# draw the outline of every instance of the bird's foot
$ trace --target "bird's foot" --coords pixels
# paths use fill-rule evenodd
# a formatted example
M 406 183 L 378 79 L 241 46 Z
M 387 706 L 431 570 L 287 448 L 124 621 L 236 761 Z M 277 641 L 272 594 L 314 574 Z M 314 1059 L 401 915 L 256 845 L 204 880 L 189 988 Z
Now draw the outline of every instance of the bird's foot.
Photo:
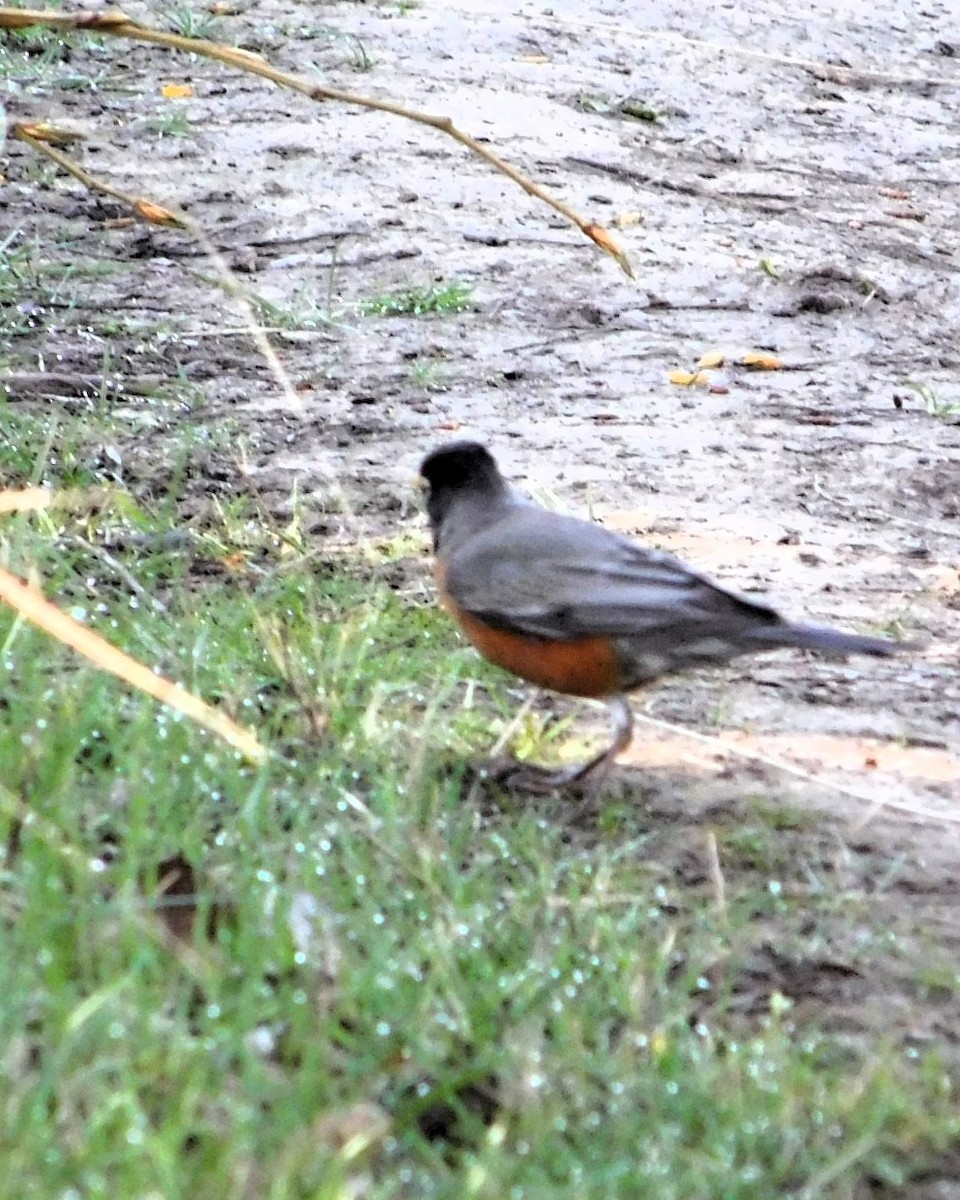
M 564 769 L 552 769 L 513 760 L 498 759 L 487 765 L 483 773 L 488 780 L 508 791 L 543 795 L 562 790 L 575 790 L 594 796 L 605 780 L 612 760 L 605 756 L 598 760 Z

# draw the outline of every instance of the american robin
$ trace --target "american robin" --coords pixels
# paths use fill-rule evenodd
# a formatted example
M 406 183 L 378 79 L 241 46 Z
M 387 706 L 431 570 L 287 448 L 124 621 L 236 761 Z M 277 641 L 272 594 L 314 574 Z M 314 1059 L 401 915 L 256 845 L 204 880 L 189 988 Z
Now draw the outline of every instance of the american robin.
M 479 652 L 491 662 L 534 684 L 566 694 L 607 700 L 614 721 L 611 744 L 589 761 L 564 771 L 540 774 L 540 786 L 552 788 L 571 784 L 608 765 L 631 741 L 633 717 L 625 694 L 664 675 L 699 666 L 715 666 L 739 655 L 788 646 L 840 655 L 855 653 L 886 657 L 896 652 L 896 642 L 787 621 L 772 609 L 721 588 L 666 553 L 650 550 L 591 522 L 547 511 L 512 491 L 487 448 L 475 442 L 457 441 L 438 448 L 421 464 L 436 558 L 435 576 L 443 603 Z

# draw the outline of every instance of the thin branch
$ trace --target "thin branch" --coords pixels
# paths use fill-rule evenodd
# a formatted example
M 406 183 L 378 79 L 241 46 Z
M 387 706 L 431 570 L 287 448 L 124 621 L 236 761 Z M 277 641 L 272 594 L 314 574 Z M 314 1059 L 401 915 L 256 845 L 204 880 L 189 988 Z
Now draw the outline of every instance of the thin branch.
M 634 279 L 634 272 L 625 252 L 605 228 L 586 219 L 472 137 L 455 126 L 451 118 L 408 108 L 397 103 L 324 86 L 274 67 L 259 55 L 203 39 L 192 38 L 142 25 L 118 11 L 68 13 L 0 7 L 0 29 L 24 29 L 37 25 L 63 30 L 93 32 L 150 43 L 212 59 L 238 69 L 261 76 L 280 86 L 296 91 L 317 102 L 333 101 L 387 113 L 430 127 L 448 135 L 509 178 L 528 193 L 554 209 L 578 227 L 582 233 L 615 259 L 629 277 Z
M 187 213 L 175 208 L 162 206 L 150 200 L 122 191 L 91 174 L 50 143 L 61 139 L 64 132 L 53 127 L 14 123 L 11 128 L 11 136 L 27 144 L 38 153 L 51 159 L 90 190 L 104 193 L 126 205 L 138 216 L 154 224 L 184 229 L 198 242 L 213 265 L 223 288 L 238 304 L 246 321 L 246 332 L 258 347 L 283 393 L 290 411 L 303 412 L 304 405 L 254 312 L 246 292 L 206 233 Z
M 60 137 L 62 132 L 51 127 L 15 122 L 10 126 L 10 136 L 28 145 L 37 153 L 50 159 L 90 190 L 104 193 L 129 207 L 139 216 L 155 224 L 186 229 L 185 221 L 169 210 L 150 201 L 123 191 L 89 173 L 51 143 Z

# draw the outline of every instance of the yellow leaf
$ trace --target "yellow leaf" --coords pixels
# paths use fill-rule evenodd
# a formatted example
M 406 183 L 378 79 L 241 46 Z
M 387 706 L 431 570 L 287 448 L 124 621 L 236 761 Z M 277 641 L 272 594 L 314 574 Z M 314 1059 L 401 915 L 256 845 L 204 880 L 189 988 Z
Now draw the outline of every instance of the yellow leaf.
M 709 377 L 703 372 L 698 370 L 692 373 L 679 370 L 674 370 L 669 373 L 668 378 L 671 383 L 677 386 L 708 386 L 710 382 Z
M 763 370 L 774 371 L 783 369 L 783 362 L 777 357 L 768 353 L 760 352 L 749 352 L 742 357 L 741 364 L 755 370 Z
M 698 368 L 719 368 L 724 364 L 725 356 L 722 351 L 712 351 L 703 354 L 696 364 Z
M 191 97 L 194 95 L 194 87 L 190 84 L 171 84 L 163 84 L 161 91 L 164 98 L 171 99 L 177 99 Z

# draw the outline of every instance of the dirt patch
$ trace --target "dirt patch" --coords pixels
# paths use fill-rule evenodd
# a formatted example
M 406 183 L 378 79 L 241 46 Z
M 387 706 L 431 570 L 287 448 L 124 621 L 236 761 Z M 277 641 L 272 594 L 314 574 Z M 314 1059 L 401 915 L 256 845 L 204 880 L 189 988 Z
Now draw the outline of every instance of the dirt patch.
M 328 82 L 448 115 L 604 224 L 639 210 L 645 220 L 619 232 L 639 275 L 634 285 L 565 223 L 441 135 L 380 114 L 319 105 L 215 66 L 120 43 L 74 52 L 70 68 L 101 72 L 95 87 L 74 91 L 21 74 L 21 111 L 80 123 L 90 135 L 84 161 L 121 187 L 186 206 L 259 299 L 299 403 L 287 400 L 187 237 L 113 223 L 120 210 L 61 178 L 41 177 L 21 147 L 9 147 L 6 224 L 40 243 L 49 259 L 84 263 L 54 294 L 25 286 L 10 361 L 12 402 L 42 406 L 118 376 L 129 403 L 116 432 L 129 484 L 151 488 L 168 468 L 131 398 L 163 381 L 189 381 L 193 403 L 177 418 L 209 432 L 221 421 L 243 436 L 259 495 L 282 513 L 296 480 L 318 532 L 383 536 L 419 527 L 409 482 L 421 455 L 453 430 L 491 443 L 516 481 L 681 554 L 734 586 L 761 591 L 788 611 L 851 626 L 896 628 L 926 645 L 900 662 L 835 665 L 787 654 L 736 667 L 719 679 L 669 682 L 650 701 L 657 715 L 769 749 L 866 797 L 955 815 L 960 696 L 958 679 L 957 500 L 960 465 L 956 333 L 960 310 L 954 183 L 960 151 L 960 30 L 946 5 L 849 4 L 841 26 L 831 5 L 814 3 L 795 19 L 763 2 L 697 9 L 588 2 L 554 11 L 486 4 L 280 6 L 267 0 L 221 22 L 220 35 L 298 71 L 315 62 Z M 360 316 L 360 305 L 399 289 L 457 280 L 473 286 L 469 310 L 441 315 Z M 767 348 L 784 361 L 777 373 L 722 368 L 717 391 L 671 387 L 666 374 L 719 347 L 731 362 L 745 349 Z M 232 487 L 209 459 L 190 484 L 202 496 Z M 165 81 L 191 81 L 197 96 L 176 106 L 160 94 Z M 811 784 L 807 789 L 850 813 L 851 798 Z M 56 368 L 43 400 L 31 374 Z

